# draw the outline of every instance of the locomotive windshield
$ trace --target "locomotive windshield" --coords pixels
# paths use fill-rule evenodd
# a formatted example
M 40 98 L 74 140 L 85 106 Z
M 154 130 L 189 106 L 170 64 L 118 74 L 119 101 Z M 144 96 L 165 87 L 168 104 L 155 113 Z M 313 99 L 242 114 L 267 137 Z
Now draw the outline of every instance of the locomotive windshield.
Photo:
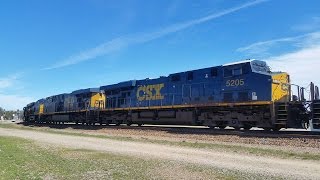
M 224 67 L 224 77 L 228 77 L 241 75 L 242 74 L 246 74 L 250 72 L 268 75 L 271 75 L 271 71 L 269 66 L 268 66 L 266 62 L 257 60 L 245 60 L 247 61 L 242 61 L 223 65 Z
M 266 62 L 262 61 L 254 60 L 250 62 L 251 66 L 252 72 L 256 73 L 265 74 L 270 74 L 271 71 L 269 66 L 267 66 Z

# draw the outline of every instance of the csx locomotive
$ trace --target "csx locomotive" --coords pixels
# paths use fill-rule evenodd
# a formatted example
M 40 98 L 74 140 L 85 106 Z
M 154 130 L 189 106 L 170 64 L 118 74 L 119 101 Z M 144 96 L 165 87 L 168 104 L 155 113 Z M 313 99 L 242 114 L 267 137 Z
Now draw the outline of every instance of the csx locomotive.
M 79 123 L 88 125 L 97 124 L 139 124 L 198 125 L 223 128 L 227 126 L 237 128 L 249 129 L 253 127 L 259 127 L 269 130 L 278 130 L 282 128 L 296 128 L 307 127 L 310 121 L 313 128 L 320 128 L 320 104 L 318 87 L 313 87 L 311 101 L 305 101 L 302 88 L 298 88 L 299 96 L 291 96 L 292 92 L 289 75 L 284 72 L 272 72 L 266 62 L 257 60 L 247 60 L 241 62 L 172 74 L 155 79 L 132 80 L 96 88 L 78 90 L 68 94 L 60 94 L 45 98 L 27 105 L 24 109 L 24 120 L 29 123 Z

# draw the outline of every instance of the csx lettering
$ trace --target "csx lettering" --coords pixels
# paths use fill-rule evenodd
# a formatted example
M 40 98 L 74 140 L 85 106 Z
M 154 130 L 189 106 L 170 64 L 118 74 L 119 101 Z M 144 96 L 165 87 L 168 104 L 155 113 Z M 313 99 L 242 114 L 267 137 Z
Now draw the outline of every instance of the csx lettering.
M 150 100 L 157 100 L 164 99 L 164 96 L 162 96 L 160 91 L 164 86 L 163 82 L 162 84 L 149 85 L 145 86 L 140 86 L 137 91 L 137 98 L 139 101 Z
M 232 86 L 232 87 L 235 86 L 243 86 L 245 84 L 244 79 L 236 79 L 234 80 L 228 80 L 226 81 L 226 85 L 227 87 Z

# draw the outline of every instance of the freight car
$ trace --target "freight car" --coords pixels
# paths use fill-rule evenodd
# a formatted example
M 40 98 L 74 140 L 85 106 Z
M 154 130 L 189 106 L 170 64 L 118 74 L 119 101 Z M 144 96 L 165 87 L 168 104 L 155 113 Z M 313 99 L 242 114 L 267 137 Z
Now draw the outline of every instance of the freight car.
M 229 126 L 238 129 L 249 129 L 253 127 L 259 127 L 269 130 L 278 130 L 282 128 L 296 128 L 309 127 L 309 121 L 314 128 L 320 128 L 319 109 L 320 104 L 318 87 L 312 86 L 311 101 L 305 101 L 304 96 L 304 89 L 297 86 L 298 96 L 291 95 L 292 89 L 295 85 L 290 84 L 290 76 L 284 72 L 272 72 L 266 62 L 257 60 L 248 60 L 240 62 L 172 74 L 155 79 L 132 80 L 105 86 L 95 89 L 78 90 L 69 94 L 58 95 L 39 100 L 26 106 L 24 110 L 25 121 L 33 123 L 72 123 L 93 124 L 97 123 L 104 124 L 129 124 L 159 124 L 198 125 L 223 128 Z

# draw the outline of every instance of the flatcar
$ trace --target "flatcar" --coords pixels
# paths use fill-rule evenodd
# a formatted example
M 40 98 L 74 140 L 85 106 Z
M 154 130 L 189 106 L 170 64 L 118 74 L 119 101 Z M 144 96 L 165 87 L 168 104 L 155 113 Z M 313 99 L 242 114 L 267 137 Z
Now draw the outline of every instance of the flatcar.
M 310 125 L 314 128 L 320 128 L 319 109 L 320 104 L 318 87 L 312 84 L 312 100 L 306 101 L 304 97 L 304 89 L 298 86 L 298 96 L 291 95 L 294 85 L 290 84 L 290 75 L 285 72 L 272 72 L 266 62 L 258 60 L 248 60 L 217 66 L 172 74 L 154 79 L 132 80 L 104 86 L 97 88 L 80 90 L 67 94 L 52 96 L 27 105 L 24 109 L 24 118 L 27 123 L 68 123 L 97 124 L 136 124 L 197 125 L 224 128 L 228 126 L 237 129 L 249 129 L 253 127 L 259 127 L 268 130 L 278 130 L 282 128 L 305 128 Z

